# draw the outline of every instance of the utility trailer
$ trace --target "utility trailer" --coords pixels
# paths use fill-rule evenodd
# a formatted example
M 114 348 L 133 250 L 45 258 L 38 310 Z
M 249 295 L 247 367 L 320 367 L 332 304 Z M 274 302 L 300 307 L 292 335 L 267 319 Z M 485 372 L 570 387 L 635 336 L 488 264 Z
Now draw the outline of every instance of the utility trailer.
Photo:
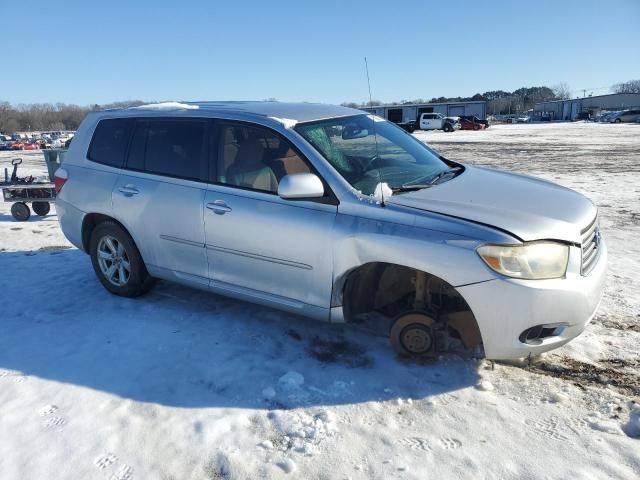
M 0 184 L 2 190 L 4 201 L 12 203 L 11 212 L 14 218 L 18 221 L 27 221 L 32 214 L 27 203 L 31 203 L 32 210 L 39 216 L 44 216 L 48 214 L 50 210 L 50 203 L 55 201 L 56 193 L 53 182 L 36 182 L 32 176 L 18 178 L 17 173 L 18 165 L 22 164 L 22 159 L 17 158 L 12 160 L 13 169 L 10 179 L 6 168 L 4 182 Z

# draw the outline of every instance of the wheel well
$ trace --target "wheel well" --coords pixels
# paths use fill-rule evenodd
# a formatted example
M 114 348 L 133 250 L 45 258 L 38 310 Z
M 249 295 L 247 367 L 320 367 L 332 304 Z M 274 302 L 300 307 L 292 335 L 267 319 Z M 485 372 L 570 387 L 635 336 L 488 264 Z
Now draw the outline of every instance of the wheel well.
M 111 221 L 120 225 L 128 234 L 128 230 L 119 222 L 115 219 L 109 216 L 103 214 L 95 213 L 90 213 L 85 216 L 83 220 L 82 229 L 82 245 L 85 252 L 89 253 L 89 244 L 91 237 L 92 233 L 97 226 L 105 221 Z
M 462 340 L 465 346 L 469 348 L 480 344 L 482 340 L 477 322 L 468 304 L 456 289 L 446 281 L 432 274 L 406 266 L 380 262 L 373 262 L 362 265 L 350 272 L 345 280 L 342 292 L 342 302 L 345 322 L 357 321 L 359 317 L 374 313 L 392 319 L 405 312 L 418 310 L 427 312 L 453 329 Z

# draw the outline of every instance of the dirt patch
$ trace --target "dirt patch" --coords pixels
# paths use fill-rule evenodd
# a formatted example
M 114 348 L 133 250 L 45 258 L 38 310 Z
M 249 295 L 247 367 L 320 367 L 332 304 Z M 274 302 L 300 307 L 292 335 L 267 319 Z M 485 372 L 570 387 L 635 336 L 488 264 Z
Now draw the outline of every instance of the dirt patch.
M 71 248 L 73 247 L 67 246 L 45 246 L 38 249 L 39 252 L 54 251 L 59 251 L 66 250 Z
M 626 331 L 632 331 L 640 333 L 640 322 L 634 319 L 633 323 L 625 323 L 613 320 L 602 319 L 601 323 L 604 327 L 609 328 Z
M 578 361 L 567 357 L 562 357 L 559 363 L 541 362 L 532 365 L 526 368 L 535 373 L 546 375 L 574 382 L 578 386 L 596 385 L 601 386 L 612 386 L 621 391 L 635 395 L 640 395 L 640 378 L 637 371 L 631 373 L 623 371 L 617 368 L 633 368 L 638 366 L 638 361 L 634 360 L 612 359 L 601 361 L 609 366 L 603 367 Z
M 343 338 L 333 339 L 324 339 L 317 336 L 311 340 L 307 349 L 311 356 L 324 363 L 338 363 L 350 367 L 368 367 L 372 365 L 372 360 L 366 353 L 366 349 L 358 344 L 349 341 Z

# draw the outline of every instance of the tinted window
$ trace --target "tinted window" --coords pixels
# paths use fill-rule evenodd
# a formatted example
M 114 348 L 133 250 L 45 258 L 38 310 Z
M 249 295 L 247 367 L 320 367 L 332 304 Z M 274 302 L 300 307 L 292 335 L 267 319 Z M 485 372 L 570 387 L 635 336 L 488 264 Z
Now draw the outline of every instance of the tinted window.
M 296 152 L 288 141 L 273 131 L 266 128 L 248 126 L 244 124 L 225 123 L 220 126 L 217 157 L 217 176 L 216 181 L 219 183 L 262 191 L 276 193 L 279 180 L 285 175 L 295 173 L 309 173 L 310 169 L 306 163 Z
M 95 130 L 90 146 L 88 157 L 91 160 L 108 165 L 120 168 L 123 164 L 129 138 L 130 134 L 130 127 L 131 123 L 129 119 L 107 119 L 99 122 Z
M 162 175 L 204 181 L 207 177 L 207 165 L 205 147 L 205 139 L 208 122 L 200 120 L 153 120 L 149 121 L 138 121 L 134 132 L 126 168 Z

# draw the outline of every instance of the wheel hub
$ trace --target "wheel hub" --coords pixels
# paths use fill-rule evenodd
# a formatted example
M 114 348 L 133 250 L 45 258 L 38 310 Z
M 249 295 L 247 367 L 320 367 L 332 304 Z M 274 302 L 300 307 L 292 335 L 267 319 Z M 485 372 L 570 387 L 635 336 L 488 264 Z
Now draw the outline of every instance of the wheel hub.
M 405 349 L 410 353 L 415 354 L 423 354 L 430 349 L 433 340 L 429 329 L 421 325 L 414 324 L 407 327 L 402 331 L 400 340 Z
M 411 312 L 399 316 L 394 322 L 391 328 L 390 335 L 390 340 L 397 353 L 407 356 L 420 357 L 430 357 L 435 356 L 437 352 L 436 345 L 436 340 L 433 328 L 434 320 L 424 312 Z

